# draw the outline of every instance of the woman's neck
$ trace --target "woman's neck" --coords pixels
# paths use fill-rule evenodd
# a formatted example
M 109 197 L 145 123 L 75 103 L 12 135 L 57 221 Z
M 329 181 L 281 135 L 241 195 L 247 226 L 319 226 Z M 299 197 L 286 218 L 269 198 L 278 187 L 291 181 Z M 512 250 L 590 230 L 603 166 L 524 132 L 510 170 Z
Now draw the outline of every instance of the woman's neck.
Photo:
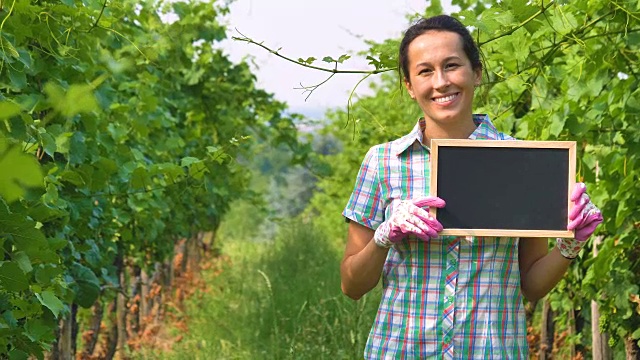
M 429 146 L 431 139 L 466 139 L 474 132 L 477 127 L 471 116 L 468 120 L 448 123 L 436 122 L 427 118 L 425 120 L 425 128 L 423 134 L 423 138 L 425 145 Z

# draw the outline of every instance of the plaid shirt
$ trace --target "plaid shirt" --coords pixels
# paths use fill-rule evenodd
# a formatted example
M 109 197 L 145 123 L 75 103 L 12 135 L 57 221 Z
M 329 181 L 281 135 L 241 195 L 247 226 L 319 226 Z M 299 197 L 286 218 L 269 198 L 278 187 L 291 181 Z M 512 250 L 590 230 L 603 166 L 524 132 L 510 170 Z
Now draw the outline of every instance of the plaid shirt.
M 518 262 L 518 238 L 477 237 L 466 240 L 462 237 L 442 236 L 427 242 L 411 237 L 393 246 L 390 250 L 383 268 L 383 293 L 375 321 L 368 338 L 364 354 L 366 359 L 418 359 L 431 358 L 458 359 L 528 359 L 525 316 L 522 300 Z M 372 147 L 367 154 L 358 173 L 354 191 L 342 215 L 374 230 L 392 214 L 395 205 L 401 200 L 429 195 L 429 150 L 422 142 L 422 134 L 425 124 L 422 118 L 409 134 L 397 140 Z M 513 139 L 497 130 L 486 115 L 474 115 L 474 121 L 478 126 L 469 139 Z

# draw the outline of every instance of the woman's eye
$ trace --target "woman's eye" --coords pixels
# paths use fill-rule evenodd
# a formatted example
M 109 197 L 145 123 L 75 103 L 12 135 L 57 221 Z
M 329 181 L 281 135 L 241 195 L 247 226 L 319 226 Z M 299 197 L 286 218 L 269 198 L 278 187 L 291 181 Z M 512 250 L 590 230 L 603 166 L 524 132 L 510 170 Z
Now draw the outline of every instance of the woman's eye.
M 429 69 L 424 69 L 420 70 L 418 74 L 421 75 L 427 74 L 431 72 L 431 70 Z
M 446 68 L 450 69 L 459 67 L 461 65 L 454 63 L 450 63 L 452 64 L 448 64 L 447 63 Z

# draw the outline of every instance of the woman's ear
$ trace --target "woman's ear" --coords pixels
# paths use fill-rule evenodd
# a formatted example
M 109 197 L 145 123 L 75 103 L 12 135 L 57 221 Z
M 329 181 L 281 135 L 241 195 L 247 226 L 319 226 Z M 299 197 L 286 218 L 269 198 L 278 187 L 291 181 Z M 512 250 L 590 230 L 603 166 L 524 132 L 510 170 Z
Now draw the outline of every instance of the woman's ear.
M 415 95 L 412 89 L 412 86 L 410 82 L 406 77 L 404 80 L 405 89 L 406 88 L 411 98 L 411 99 L 415 100 Z
M 475 79 L 474 83 L 476 87 L 482 84 L 482 68 L 479 68 L 474 70 L 474 75 Z

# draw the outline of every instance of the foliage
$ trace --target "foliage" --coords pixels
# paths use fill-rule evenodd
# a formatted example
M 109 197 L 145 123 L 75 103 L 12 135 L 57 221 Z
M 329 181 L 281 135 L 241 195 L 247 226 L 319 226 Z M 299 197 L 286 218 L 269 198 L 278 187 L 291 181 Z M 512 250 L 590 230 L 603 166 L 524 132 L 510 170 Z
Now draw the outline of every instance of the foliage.
M 204 230 L 216 230 L 231 201 L 242 195 L 249 181 L 249 170 L 234 159 L 252 153 L 255 138 L 278 147 L 280 143 L 295 150 L 297 162 L 304 161 L 307 149 L 298 143 L 293 117 L 283 115 L 286 106 L 255 86 L 255 77 L 245 63 L 233 64 L 214 43 L 225 38 L 225 29 L 216 19 L 228 12 L 225 3 L 195 1 L 164 3 L 158 2 L 71 0 L 26 2 L 6 1 L 0 11 L 0 241 L 4 254 L 0 267 L 0 357 L 19 357 L 26 353 L 41 358 L 54 340 L 59 318 L 66 317 L 72 303 L 89 308 L 99 296 L 110 297 L 120 288 L 118 264 L 126 262 L 145 268 L 170 256 L 176 240 Z M 172 13 L 176 21 L 162 20 L 166 13 Z
M 565 310 L 569 307 L 588 310 L 591 299 L 597 301 L 603 314 L 602 329 L 610 332 L 617 339 L 640 339 L 640 308 L 639 303 L 640 259 L 640 193 L 636 185 L 640 177 L 639 75 L 640 71 L 640 13 L 636 3 L 601 0 L 579 2 L 510 0 L 480 2 L 459 0 L 451 2 L 461 8 L 455 15 L 470 27 L 480 46 L 484 64 L 483 84 L 476 92 L 475 112 L 489 114 L 499 129 L 518 138 L 534 140 L 572 140 L 578 143 L 578 181 L 584 181 L 593 200 L 603 211 L 605 222 L 596 233 L 604 239 L 599 255 L 591 260 L 591 241 L 580 261 L 575 262 L 570 272 L 558 289 L 571 288 L 569 292 L 556 291 L 551 296 L 556 309 Z M 340 110 L 331 114 L 332 122 L 323 131 L 340 138 L 344 151 L 325 157 L 333 172 L 318 183 L 321 192 L 314 195 L 308 213 L 312 214 L 321 228 L 337 236 L 344 236 L 339 214 L 347 200 L 359 165 L 369 147 L 407 133 L 419 117 L 419 109 L 402 96 L 399 80 L 389 75 L 381 78 L 373 96 L 357 99 L 349 113 Z M 369 54 L 373 59 L 388 59 L 388 65 L 397 60 L 396 38 L 373 44 Z M 439 1 L 425 11 L 430 16 L 438 12 Z M 345 124 L 353 125 L 353 131 L 345 131 Z

